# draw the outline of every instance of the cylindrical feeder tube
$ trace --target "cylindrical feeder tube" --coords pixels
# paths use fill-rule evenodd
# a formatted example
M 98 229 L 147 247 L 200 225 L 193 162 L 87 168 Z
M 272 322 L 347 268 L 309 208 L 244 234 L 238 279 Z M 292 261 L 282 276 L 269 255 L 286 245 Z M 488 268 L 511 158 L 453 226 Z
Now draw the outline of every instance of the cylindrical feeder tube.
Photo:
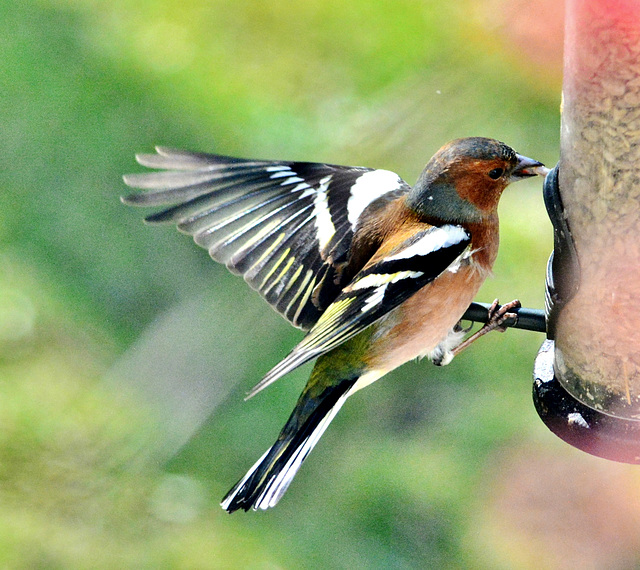
M 640 419 L 640 0 L 567 0 L 567 11 L 559 183 L 580 266 L 580 279 L 578 291 L 558 315 L 555 334 L 555 367 L 559 381 L 572 396 L 590 407 L 621 418 Z

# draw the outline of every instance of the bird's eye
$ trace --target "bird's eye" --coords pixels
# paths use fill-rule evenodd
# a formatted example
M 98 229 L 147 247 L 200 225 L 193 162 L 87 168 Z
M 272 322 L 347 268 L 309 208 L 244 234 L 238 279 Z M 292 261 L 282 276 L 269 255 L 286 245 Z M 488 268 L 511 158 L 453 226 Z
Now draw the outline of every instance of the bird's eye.
M 488 173 L 490 178 L 496 180 L 502 176 L 504 172 L 504 169 L 500 168 L 495 168 Z

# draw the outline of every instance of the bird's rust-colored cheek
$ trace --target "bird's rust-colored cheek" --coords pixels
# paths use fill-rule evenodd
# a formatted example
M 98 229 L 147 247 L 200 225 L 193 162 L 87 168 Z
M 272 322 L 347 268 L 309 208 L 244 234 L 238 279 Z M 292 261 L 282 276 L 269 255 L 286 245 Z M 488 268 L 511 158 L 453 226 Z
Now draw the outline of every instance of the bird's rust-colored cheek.
M 486 176 L 469 175 L 460 180 L 457 184 L 457 189 L 460 197 L 469 202 L 484 212 L 488 212 L 496 210 L 502 193 L 506 185 L 501 180 L 497 181 L 488 180 Z
M 471 203 L 481 210 L 487 212 L 491 211 L 496 209 L 501 195 L 507 184 L 503 178 L 496 180 L 492 180 L 487 174 L 492 170 L 498 168 L 507 168 L 503 160 L 488 161 L 484 160 L 482 161 L 476 161 L 471 164 L 460 164 L 453 168 L 450 173 L 452 178 L 455 182 L 457 191 L 461 198 Z

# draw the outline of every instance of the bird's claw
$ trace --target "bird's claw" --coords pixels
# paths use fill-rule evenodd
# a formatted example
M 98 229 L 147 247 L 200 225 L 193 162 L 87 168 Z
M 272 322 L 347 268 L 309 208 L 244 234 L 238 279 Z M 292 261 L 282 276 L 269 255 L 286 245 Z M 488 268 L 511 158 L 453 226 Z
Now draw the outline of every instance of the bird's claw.
M 487 328 L 487 332 L 494 330 L 501 332 L 505 332 L 508 327 L 505 323 L 511 320 L 515 321 L 514 323 L 510 323 L 510 327 L 517 323 L 518 317 L 517 313 L 511 311 L 521 308 L 521 302 L 517 299 L 499 306 L 499 300 L 495 299 L 488 310 L 488 318 L 487 323 L 483 326 Z
M 476 332 L 450 351 L 452 357 L 458 354 L 479 338 L 492 331 L 497 330 L 502 333 L 508 328 L 506 323 L 509 321 L 509 326 L 513 326 L 517 321 L 517 313 L 510 312 L 521 307 L 520 300 L 515 300 L 501 306 L 496 298 L 488 310 L 488 318 L 486 323 Z M 433 361 L 437 364 L 442 365 L 442 358 Z

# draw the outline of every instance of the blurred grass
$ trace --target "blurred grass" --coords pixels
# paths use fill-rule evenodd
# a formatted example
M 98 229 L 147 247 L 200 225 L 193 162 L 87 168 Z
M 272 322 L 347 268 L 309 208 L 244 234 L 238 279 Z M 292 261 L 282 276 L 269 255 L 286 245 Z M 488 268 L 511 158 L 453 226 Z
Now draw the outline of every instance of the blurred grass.
M 241 395 L 301 337 L 245 286 L 172 229 L 142 227 L 140 213 L 120 206 L 121 173 L 136 170 L 132 154 L 160 144 L 248 156 L 291 158 L 393 168 L 412 183 L 431 154 L 448 138 L 480 134 L 503 139 L 521 152 L 554 165 L 557 151 L 559 85 L 556 73 L 524 61 L 502 33 L 510 22 L 482 18 L 469 2 L 399 1 L 390 7 L 361 0 L 292 2 L 41 0 L 29 3 L 7 0 L 0 5 L 2 158 L 0 185 L 0 564 L 17 568 L 360 568 L 477 567 L 480 553 L 483 567 L 534 567 L 533 562 L 494 538 L 490 483 L 508 450 L 534 447 L 543 453 L 575 455 L 544 431 L 530 403 L 530 373 L 540 336 L 515 331 L 486 339 L 445 369 L 412 362 L 352 400 L 336 420 L 279 507 L 269 513 L 227 516 L 216 506 L 220 497 L 275 437 L 308 374 L 308 367 L 246 404 Z M 501 205 L 503 245 L 494 273 L 480 299 L 520 297 L 526 306 L 542 306 L 543 272 L 552 239 L 537 182 L 521 183 L 507 192 Z M 478 520 L 490 530 L 479 536 Z

